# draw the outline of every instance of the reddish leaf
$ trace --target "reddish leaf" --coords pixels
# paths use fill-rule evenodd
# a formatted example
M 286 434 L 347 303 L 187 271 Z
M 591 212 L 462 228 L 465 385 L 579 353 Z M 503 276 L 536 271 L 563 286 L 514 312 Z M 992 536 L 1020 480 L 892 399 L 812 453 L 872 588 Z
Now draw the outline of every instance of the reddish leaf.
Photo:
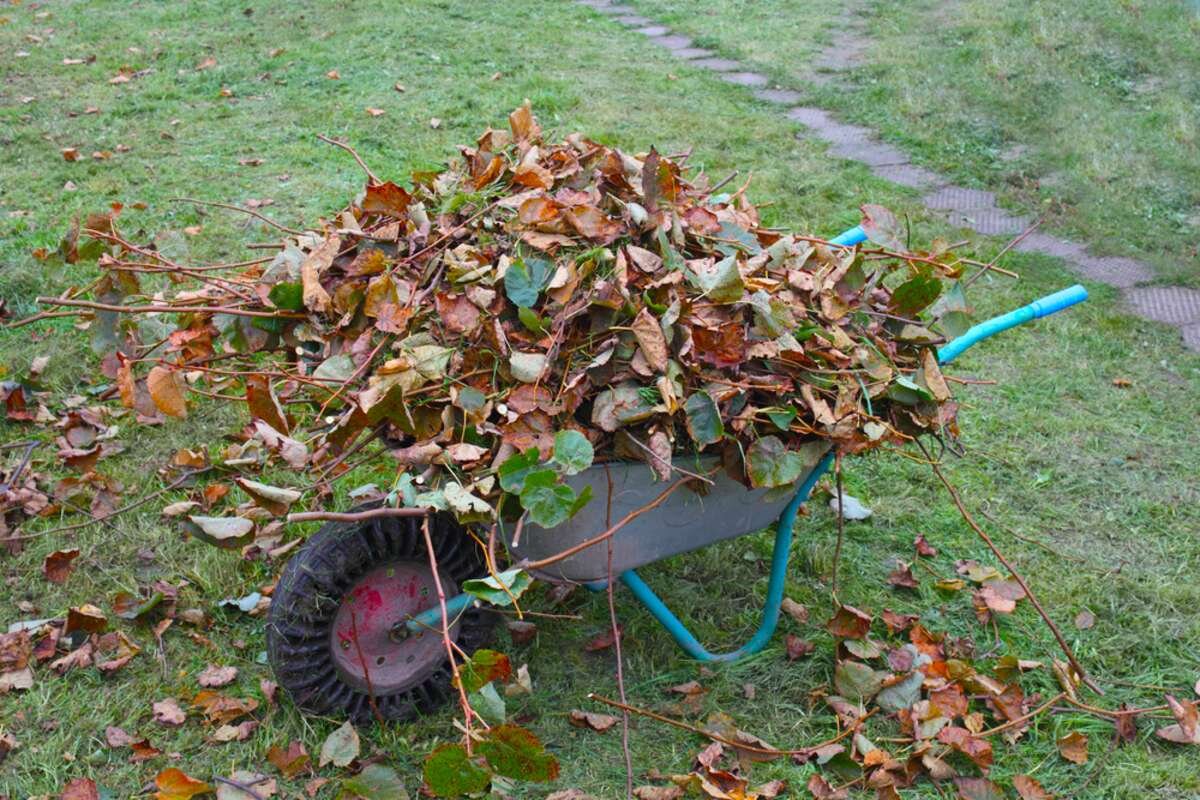
M 308 769 L 310 765 L 310 757 L 301 741 L 292 740 L 285 749 L 277 746 L 270 747 L 267 753 L 267 760 L 286 778 L 292 778 Z
M 990 780 L 983 778 L 957 777 L 954 782 L 960 800 L 1005 800 L 1005 795 L 1002 789 Z
M 919 533 L 913 542 L 918 555 L 926 557 L 935 557 L 938 551 L 928 543 L 923 533 Z
M 1013 776 L 1013 785 L 1022 800 L 1053 800 L 1053 795 L 1046 791 L 1037 780 L 1027 775 L 1021 774 Z
M 60 800 L 99 800 L 100 796 L 96 783 L 92 780 L 88 778 L 75 778 L 66 784 L 60 796 Z
M 74 570 L 73 560 L 81 554 L 77 548 L 71 550 L 58 550 L 46 556 L 43 565 L 43 574 L 48 581 L 57 584 L 64 584 Z
M 396 218 L 405 218 L 407 210 L 412 198 L 406 190 L 392 182 L 388 181 L 381 184 L 368 184 L 362 204 L 363 210 L 369 213 L 381 214 Z
M 985 739 L 975 737 L 967 729 L 952 726 L 942 729 L 937 736 L 938 741 L 948 745 L 967 756 L 981 768 L 986 770 L 992 763 L 993 753 L 991 744 Z
M 194 796 L 212 792 L 213 788 L 209 784 L 191 777 L 180 770 L 172 767 L 162 771 L 156 776 L 155 783 L 158 790 L 155 800 L 189 800 Z
M 614 726 L 619 720 L 614 716 L 577 710 L 572 710 L 569 715 L 568 721 L 575 727 L 586 728 L 602 733 Z
M 794 661 L 802 658 L 806 658 L 814 652 L 815 648 L 814 644 L 806 640 L 789 633 L 785 638 L 786 654 L 789 661 Z
M 601 633 L 595 636 L 584 645 L 585 652 L 594 652 L 607 649 L 614 645 L 616 638 L 611 627 Z M 616 635 L 619 636 L 623 634 L 623 627 L 619 623 L 616 627 Z
M 838 610 L 826 625 L 826 629 L 835 637 L 847 639 L 863 639 L 868 633 L 873 619 L 871 615 L 851 606 L 839 605 Z

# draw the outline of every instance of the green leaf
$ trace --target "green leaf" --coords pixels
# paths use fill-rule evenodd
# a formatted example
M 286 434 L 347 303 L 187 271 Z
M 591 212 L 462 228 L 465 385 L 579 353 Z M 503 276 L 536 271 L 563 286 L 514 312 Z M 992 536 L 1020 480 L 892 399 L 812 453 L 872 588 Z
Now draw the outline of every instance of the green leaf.
M 840 695 L 854 702 L 864 702 L 874 696 L 880 689 L 887 674 L 878 672 L 866 664 L 854 661 L 842 661 L 836 665 L 834 677 L 834 687 Z
M 556 433 L 552 460 L 563 467 L 563 471 L 568 475 L 577 474 L 591 465 L 594 458 L 594 449 L 589 440 L 580 432 L 573 430 L 567 430 Z
M 896 288 L 892 295 L 890 306 L 894 313 L 907 318 L 913 318 L 937 299 L 942 289 L 941 281 L 930 273 L 921 273 Z
M 443 798 L 457 798 L 467 794 L 481 793 L 487 789 L 491 782 L 491 775 L 471 761 L 463 745 L 457 744 L 443 744 L 436 748 L 425 760 L 423 774 L 426 785 L 435 796 Z
M 545 333 L 547 328 L 546 321 L 539 317 L 537 313 L 527 306 L 522 306 L 518 308 L 518 318 L 527 329 L 536 334 L 541 335 Z
M 558 778 L 559 768 L 557 760 L 546 752 L 542 744 L 533 733 L 516 725 L 508 724 L 492 728 L 478 746 L 478 750 L 496 774 L 514 779 L 537 782 L 549 782 Z
M 536 304 L 540 293 L 553 273 L 554 268 L 552 263 L 542 258 L 532 257 L 528 259 L 517 259 L 510 264 L 504 275 L 505 292 L 511 302 L 520 308 L 531 307 Z
M 529 474 L 539 469 L 539 454 L 537 449 L 532 447 L 522 452 L 512 455 L 501 464 L 498 470 L 499 480 L 503 491 L 519 495 L 524 487 L 524 481 Z
M 916 405 L 923 401 L 933 401 L 933 396 L 926 388 L 921 386 L 906 376 L 898 374 L 886 393 L 888 397 L 904 405 Z
M 469 579 L 462 584 L 463 591 L 496 606 L 506 606 L 512 603 L 510 596 L 518 598 L 532 585 L 533 579 L 529 574 L 519 569 L 511 569 L 500 573 L 495 577 L 490 576 L 478 579 Z M 507 592 L 501 587 L 507 587 Z
M 782 442 L 775 436 L 766 436 L 755 441 L 746 452 L 746 460 L 751 483 L 756 488 L 785 486 L 796 482 L 807 470 L 810 466 L 799 452 L 787 450 Z
M 478 690 L 468 695 L 468 700 L 473 710 L 477 713 L 488 723 L 494 725 L 504 724 L 507 715 L 505 702 L 497 691 L 494 683 L 487 683 Z
M 774 407 L 762 409 L 774 425 L 782 431 L 786 431 L 792 421 L 796 418 L 797 414 L 796 409 L 791 407 L 785 408 Z
M 573 502 L 568 513 L 569 518 L 574 517 L 593 497 L 592 485 L 586 485 Z
M 351 356 L 347 353 L 342 353 L 324 360 L 313 372 L 312 377 L 319 380 L 346 382 L 353 376 L 357 369 Z
M 702 271 L 689 271 L 690 282 L 701 290 L 707 299 L 714 303 L 723 304 L 733 303 L 742 300 L 745 293 L 745 286 L 738 268 L 736 256 L 731 255 L 718 262 L 710 269 Z
M 268 294 L 270 300 L 278 309 L 290 311 L 300 311 L 304 310 L 303 295 L 303 288 L 301 282 L 280 282 L 273 285 Z
M 464 689 L 468 692 L 475 692 L 490 682 L 498 680 L 505 683 L 511 676 L 512 672 L 510 660 L 506 655 L 497 651 L 488 649 L 480 649 L 475 652 L 468 661 L 464 662 L 460 668 L 459 673 Z
M 576 499 L 576 494 L 570 487 L 560 483 L 558 477 L 552 470 L 533 472 L 525 478 L 525 485 L 520 496 L 522 506 L 529 512 L 531 521 L 543 528 L 552 528 L 568 519 Z
M 319 766 L 324 766 L 331 763 L 335 766 L 344 767 L 348 765 L 360 754 L 360 739 L 352 723 L 347 721 L 328 736 L 322 746 L 319 758 Z
M 686 425 L 689 435 L 699 446 L 703 447 L 718 441 L 724 436 L 724 430 L 719 409 L 715 401 L 709 393 L 702 390 L 694 393 L 688 397 L 685 403 Z
M 719 239 L 733 241 L 719 241 L 715 248 L 726 255 L 732 255 L 739 249 L 744 251 L 751 255 L 757 255 L 762 249 L 756 237 L 743 227 L 727 221 L 722 223 L 721 229 L 717 235 Z
M 380 764 L 369 764 L 357 775 L 343 781 L 338 800 L 350 800 L 350 798 L 361 798 L 361 800 L 409 800 L 410 796 L 406 790 L 403 782 L 394 769 Z
M 664 266 L 668 271 L 679 271 L 685 268 L 685 263 L 681 255 L 669 244 L 664 231 L 660 226 L 656 233 L 656 240 L 659 247 Z

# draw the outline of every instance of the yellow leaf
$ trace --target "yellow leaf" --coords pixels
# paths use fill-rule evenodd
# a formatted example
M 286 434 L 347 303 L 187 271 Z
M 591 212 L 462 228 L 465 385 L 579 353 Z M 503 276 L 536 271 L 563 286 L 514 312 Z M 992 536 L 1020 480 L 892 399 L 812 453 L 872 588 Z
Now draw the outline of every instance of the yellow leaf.
M 186 401 L 174 371 L 162 366 L 155 366 L 150 372 L 147 378 L 147 385 L 152 399 L 158 410 L 167 415 L 179 418 L 186 418 L 187 414 Z
M 192 778 L 177 768 L 167 768 L 156 775 L 155 784 L 158 790 L 155 796 L 156 800 L 189 800 L 194 796 L 212 792 L 212 787 L 205 782 Z

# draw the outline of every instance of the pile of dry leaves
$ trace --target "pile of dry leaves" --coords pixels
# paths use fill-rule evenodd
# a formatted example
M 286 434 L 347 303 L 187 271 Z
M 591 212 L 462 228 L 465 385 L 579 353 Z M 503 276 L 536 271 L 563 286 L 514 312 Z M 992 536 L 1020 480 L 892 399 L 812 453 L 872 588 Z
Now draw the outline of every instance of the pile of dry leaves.
M 45 302 L 80 310 L 117 379 L 121 400 L 145 421 L 187 414 L 189 388 L 208 395 L 245 396 L 252 420 L 226 462 L 247 465 L 276 457 L 324 478 L 347 469 L 346 456 L 369 437 L 384 437 L 398 465 L 392 496 L 402 505 L 449 509 L 463 521 L 493 520 L 507 491 L 541 527 L 554 527 L 586 503 L 562 479 L 599 459 L 641 459 L 662 479 L 670 475 L 672 458 L 700 452 L 719 454 L 732 475 L 751 487 L 789 486 L 810 461 L 798 453 L 810 445 L 853 453 L 929 432 L 954 432 L 955 409 L 932 347 L 963 323 L 961 291 L 942 291 L 961 268 L 952 254 L 860 250 L 764 227 L 744 187 L 724 193 L 703 174 L 687 177 L 686 156 L 631 155 L 575 135 L 547 144 L 527 105 L 510 114 L 510 131 L 488 130 L 442 172 L 414 173 L 410 190 L 371 175 L 362 196 L 316 230 L 291 233 L 276 256 L 238 264 L 185 266 L 121 236 L 117 212 L 94 217 L 62 247 L 66 254 L 96 255 L 105 275 L 91 287 Z M 894 222 L 884 208 L 866 207 L 864 224 L 878 241 L 894 241 Z

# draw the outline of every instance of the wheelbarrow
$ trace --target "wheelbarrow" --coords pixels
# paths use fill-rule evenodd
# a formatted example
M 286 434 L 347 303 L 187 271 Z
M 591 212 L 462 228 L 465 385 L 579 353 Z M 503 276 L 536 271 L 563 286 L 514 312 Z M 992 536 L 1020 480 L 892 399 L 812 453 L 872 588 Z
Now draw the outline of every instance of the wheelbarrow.
M 289 560 L 275 588 L 267 627 L 268 657 L 278 680 L 300 708 L 314 714 L 341 713 L 364 723 L 379 715 L 390 720 L 407 720 L 442 705 L 452 695 L 452 673 L 441 634 L 443 619 L 437 584 L 445 591 L 449 634 L 461 652 L 469 654 L 486 642 L 495 618 L 471 594 L 459 592 L 464 580 L 486 576 L 483 556 L 473 539 L 446 513 L 430 516 L 430 536 L 439 572 L 435 579 L 426 548 L 422 519 L 413 517 L 379 517 L 358 522 L 326 524 Z M 748 490 L 705 458 L 677 462 L 686 470 L 712 473 L 706 492 L 673 491 L 654 511 L 636 517 L 611 537 L 611 570 L 608 546 L 587 546 L 533 574 L 545 580 L 582 584 L 593 590 L 605 589 L 610 574 L 620 580 L 691 658 L 706 662 L 735 660 L 760 651 L 773 636 L 780 614 L 787 565 L 797 512 L 833 461 L 833 454 L 819 443 L 808 451 L 809 469 L 794 491 Z M 637 573 L 637 567 L 761 529 L 775 523 L 775 539 L 761 625 L 745 644 L 729 653 L 710 653 Z M 529 564 L 585 544 L 608 528 L 608 522 L 646 505 L 662 491 L 651 482 L 641 461 L 595 465 L 568 479 L 577 492 L 588 486 L 607 501 L 588 504 L 573 518 L 548 532 L 527 524 L 518 542 L 506 531 L 506 542 L 514 557 Z M 1067 308 L 1088 298 L 1084 287 L 1076 285 L 976 325 L 938 350 L 939 363 L 946 364 L 976 343 L 999 332 Z M 868 238 L 860 226 L 831 239 L 834 245 L 853 246 Z

